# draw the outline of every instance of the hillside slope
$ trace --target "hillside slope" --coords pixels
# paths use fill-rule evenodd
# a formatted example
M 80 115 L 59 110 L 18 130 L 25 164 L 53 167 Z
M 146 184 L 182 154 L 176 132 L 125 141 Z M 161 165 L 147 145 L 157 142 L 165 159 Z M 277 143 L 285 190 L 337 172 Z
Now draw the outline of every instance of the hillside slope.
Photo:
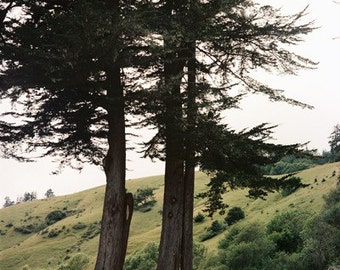
M 0 269 L 13 270 L 21 270 L 25 268 L 32 270 L 45 269 L 55 270 L 61 265 L 69 261 L 72 256 L 80 252 L 85 254 L 91 259 L 87 269 L 93 269 L 96 256 L 104 190 L 104 185 L 75 194 L 34 201 L 11 206 L 0 210 Z M 270 194 L 266 200 L 252 200 L 246 197 L 247 191 L 243 190 L 232 191 L 225 195 L 225 200 L 230 207 L 239 206 L 246 212 L 246 218 L 241 222 L 245 224 L 254 221 L 264 222 L 264 224 L 276 214 L 293 208 L 307 210 L 318 214 L 323 204 L 322 196 L 335 187 L 339 173 L 340 163 L 334 163 L 315 167 L 296 174 L 303 179 L 303 183 L 310 184 L 307 188 L 300 189 L 288 196 L 284 197 L 277 193 Z M 139 188 L 154 187 L 157 202 L 151 211 L 143 213 L 136 210 L 133 216 L 129 240 L 128 255 L 151 242 L 155 242 L 159 240 L 161 224 L 161 207 L 163 188 L 162 175 L 128 181 L 127 186 L 128 190 L 134 193 Z M 209 218 L 202 223 L 194 224 L 194 237 L 197 241 L 212 222 Z M 46 227 L 46 217 L 52 212 L 57 210 L 66 214 L 66 218 L 58 221 Z M 199 171 L 197 175 L 196 188 L 197 193 L 205 189 L 209 178 Z M 210 252 L 213 252 L 222 236 L 221 235 L 204 242 Z M 195 200 L 195 214 L 202 211 L 204 204 L 204 200 Z M 216 214 L 215 219 L 224 219 Z

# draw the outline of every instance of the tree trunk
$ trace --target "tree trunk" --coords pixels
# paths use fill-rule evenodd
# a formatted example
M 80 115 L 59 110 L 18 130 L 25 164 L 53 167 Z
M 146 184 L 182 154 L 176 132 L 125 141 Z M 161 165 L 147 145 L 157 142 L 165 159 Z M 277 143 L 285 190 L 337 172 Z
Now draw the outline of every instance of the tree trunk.
M 106 176 L 106 188 L 101 225 L 101 231 L 96 265 L 94 270 L 122 270 L 126 253 L 127 241 L 133 206 L 132 203 L 132 195 L 125 192 L 126 151 L 125 134 L 124 102 L 123 97 L 123 88 L 121 84 L 120 73 L 120 68 L 117 67 L 108 72 L 107 78 L 109 87 L 107 96 L 110 104 L 108 110 L 108 116 L 109 128 L 108 137 L 109 149 L 106 157 L 104 160 L 104 168 Z
M 164 70 L 165 92 L 164 97 L 166 110 L 164 123 L 165 129 L 165 146 L 166 150 L 165 181 L 161 238 L 157 268 L 159 270 L 175 270 L 180 269 L 181 259 L 182 232 L 183 218 L 183 199 L 184 189 L 183 182 L 184 160 L 183 131 L 182 120 L 183 120 L 182 101 L 180 97 L 181 74 L 183 70 L 184 63 L 177 58 L 176 47 L 165 39 L 164 45 L 166 52 L 166 58 L 164 66 Z
M 187 98 L 187 130 L 185 142 L 185 149 L 186 153 L 185 160 L 184 193 L 184 203 L 183 205 L 184 209 L 182 245 L 182 269 L 189 270 L 193 270 L 193 213 L 195 173 L 195 141 L 194 143 L 197 111 L 196 98 L 196 78 L 195 55 L 195 42 L 190 42 L 188 45 L 188 75 Z

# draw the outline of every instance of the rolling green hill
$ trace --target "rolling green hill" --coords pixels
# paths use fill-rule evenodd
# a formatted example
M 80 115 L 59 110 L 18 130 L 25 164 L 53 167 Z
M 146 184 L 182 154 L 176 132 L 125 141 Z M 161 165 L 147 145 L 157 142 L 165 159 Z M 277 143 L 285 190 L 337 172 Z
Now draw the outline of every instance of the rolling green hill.
M 71 195 L 63 196 L 23 203 L 0 209 L 0 269 L 13 270 L 57 269 L 61 265 L 68 262 L 72 256 L 78 253 L 83 253 L 91 259 L 87 269 L 93 269 L 96 256 L 104 190 L 104 185 L 96 188 L 91 189 Z M 230 207 L 239 206 L 244 210 L 246 217 L 240 224 L 246 224 L 251 222 L 258 221 L 264 224 L 276 214 L 293 208 L 307 210 L 315 213 L 319 213 L 323 204 L 323 195 L 329 192 L 336 184 L 340 168 L 340 163 L 331 163 L 302 171 L 298 174 L 306 184 L 311 184 L 306 188 L 300 189 L 288 196 L 284 197 L 278 193 L 270 194 L 266 200 L 252 200 L 246 197 L 247 190 L 238 190 L 230 192 L 225 195 L 225 200 Z M 128 252 L 130 254 L 151 242 L 155 242 L 159 240 L 161 225 L 161 206 L 163 190 L 162 176 L 156 176 L 132 180 L 127 182 L 128 191 L 135 193 L 138 188 L 152 187 L 154 191 L 157 201 L 156 205 L 149 212 L 134 211 L 130 233 Z M 203 223 L 194 224 L 194 237 L 198 242 L 199 236 L 204 233 L 213 220 L 207 218 Z M 66 213 L 66 217 L 48 226 L 45 225 L 47 215 L 56 210 Z M 204 190 L 208 181 L 207 176 L 198 171 L 196 183 L 196 193 Z M 220 235 L 204 242 L 209 252 L 214 252 L 222 235 Z M 195 200 L 195 214 L 202 211 L 204 204 L 204 200 Z M 213 218 L 221 220 L 225 218 L 217 215 Z

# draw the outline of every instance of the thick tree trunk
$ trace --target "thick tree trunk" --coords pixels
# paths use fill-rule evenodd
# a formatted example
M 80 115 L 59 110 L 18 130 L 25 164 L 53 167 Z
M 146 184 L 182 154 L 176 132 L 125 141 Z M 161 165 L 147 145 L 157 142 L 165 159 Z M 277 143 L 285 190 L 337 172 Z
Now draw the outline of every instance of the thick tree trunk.
M 182 231 L 183 219 L 184 187 L 183 183 L 184 163 L 183 128 L 183 117 L 182 100 L 180 96 L 181 75 L 184 63 L 177 59 L 176 47 L 169 41 L 165 40 L 165 49 L 167 52 L 164 67 L 165 92 L 164 96 L 166 110 L 164 123 L 165 129 L 166 164 L 165 171 L 165 185 L 163 207 L 162 229 L 157 270 L 175 270 L 180 269 L 181 259 Z
M 182 258 L 181 269 L 189 270 L 193 270 L 193 214 L 195 171 L 195 142 L 194 142 L 197 111 L 196 98 L 196 78 L 195 55 L 195 42 L 193 42 L 188 44 L 188 75 L 187 98 L 187 130 L 185 138 L 185 149 L 186 153 L 185 160 L 184 194 L 184 203 L 183 205 L 184 209 L 182 245 Z
M 126 253 L 128 233 L 129 233 L 129 227 L 132 215 L 132 194 L 126 194 L 125 187 L 126 155 L 125 128 L 123 90 L 120 79 L 120 69 L 117 67 L 109 71 L 107 80 L 110 87 L 107 94 L 110 105 L 108 109 L 108 114 L 109 130 L 108 135 L 109 149 L 106 157 L 104 160 L 104 168 L 107 182 L 106 187 L 101 225 L 101 231 L 96 265 L 94 270 L 122 270 Z

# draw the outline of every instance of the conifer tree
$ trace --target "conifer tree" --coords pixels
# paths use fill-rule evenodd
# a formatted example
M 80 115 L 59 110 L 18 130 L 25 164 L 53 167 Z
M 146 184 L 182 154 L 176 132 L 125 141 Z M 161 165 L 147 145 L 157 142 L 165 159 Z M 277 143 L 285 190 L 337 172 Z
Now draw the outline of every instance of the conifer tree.
M 132 16 L 133 6 L 118 0 L 97 2 L 88 0 L 84 1 L 17 1 L 8 1 L 5 9 L 7 17 L 2 21 L 5 26 L 1 29 L 2 41 L 0 51 L 3 67 L 0 79 L 0 98 L 11 102 L 13 106 L 11 110 L 3 114 L 0 125 L 2 155 L 7 158 L 14 158 L 18 160 L 30 160 L 36 157 L 53 156 L 62 168 L 66 166 L 82 168 L 86 162 L 102 166 L 102 159 L 107 182 L 104 203 L 100 241 L 96 269 L 122 269 L 125 257 L 129 228 L 132 212 L 132 195 L 125 192 L 125 158 L 126 152 L 125 139 L 125 101 L 122 69 L 130 65 L 130 61 L 136 53 L 132 48 L 142 30 L 134 20 L 138 20 L 138 16 Z M 20 14 L 7 12 L 8 7 L 20 6 Z
M 260 93 L 268 96 L 271 101 L 281 101 L 304 107 L 310 106 L 286 97 L 281 90 L 274 89 L 252 77 L 253 72 L 259 69 L 294 74 L 301 68 L 313 68 L 315 63 L 288 50 L 286 44 L 293 45 L 301 41 L 303 36 L 313 30 L 311 23 L 300 23 L 305 11 L 289 16 L 280 15 L 280 11 L 268 6 L 260 6 L 251 1 L 162 1 L 152 7 L 157 9 L 156 16 L 162 22 L 152 29 L 161 37 L 159 44 L 163 44 L 160 69 L 156 74 L 160 74 L 157 87 L 153 85 L 149 90 L 146 107 L 151 113 L 150 122 L 158 127 L 158 133 L 147 145 L 147 155 L 164 159 L 166 163 L 165 178 L 165 188 L 162 231 L 158 269 L 191 269 L 190 262 L 185 262 L 186 258 L 191 258 L 190 242 L 192 221 L 186 214 L 191 213 L 194 181 L 193 170 L 197 164 L 213 176 L 210 191 L 204 195 L 212 199 L 214 203 L 210 204 L 212 212 L 224 207 L 219 198 L 229 184 L 234 187 L 250 187 L 250 197 L 261 197 L 283 185 L 290 184 L 283 179 L 273 182 L 262 174 L 259 166 L 275 161 L 283 155 L 296 151 L 298 145 L 283 146 L 265 143 L 270 137 L 272 127 L 263 124 L 245 131 L 237 133 L 221 123 L 220 112 L 236 105 L 244 93 Z M 231 90 L 239 90 L 239 95 L 230 95 Z

